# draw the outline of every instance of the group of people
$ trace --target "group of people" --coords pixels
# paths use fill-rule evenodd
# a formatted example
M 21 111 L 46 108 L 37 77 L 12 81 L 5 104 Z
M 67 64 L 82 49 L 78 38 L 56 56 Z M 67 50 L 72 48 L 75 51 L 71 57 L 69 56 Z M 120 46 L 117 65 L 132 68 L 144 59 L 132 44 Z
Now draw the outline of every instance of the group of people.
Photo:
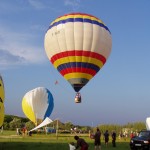
M 27 135 L 31 136 L 32 134 L 32 132 L 30 130 L 29 133 L 26 127 L 21 128 L 23 129 L 17 128 L 16 129 L 16 133 L 17 135 L 21 135 L 26 136 Z
M 112 139 L 112 146 L 115 147 L 116 147 L 116 132 L 114 130 L 111 135 Z M 109 133 L 107 129 L 104 134 L 105 144 L 107 146 L 108 146 L 109 138 Z
M 94 141 L 95 146 L 95 150 L 101 150 L 101 133 L 98 127 L 97 130 L 94 136 L 95 143 Z M 108 146 L 109 138 L 109 133 L 107 129 L 104 134 L 104 137 L 105 145 Z M 117 132 L 113 131 L 111 137 L 112 135 L 112 146 L 115 147 L 116 147 L 116 133 Z
M 74 138 L 77 142 L 75 147 L 75 144 L 73 142 L 69 144 L 70 148 L 70 150 L 74 150 L 80 148 L 78 147 L 82 148 L 79 150 L 88 150 L 89 145 L 88 144 L 83 138 L 79 138 L 79 136 L 74 136 Z M 94 141 L 94 149 L 97 150 L 101 150 L 101 133 L 98 127 L 96 131 L 96 132 L 93 137 Z M 113 131 L 111 137 L 112 135 L 112 146 L 115 147 L 116 147 L 116 133 L 117 132 Z M 106 132 L 104 134 L 105 145 L 108 146 L 109 138 L 109 133 L 107 129 Z

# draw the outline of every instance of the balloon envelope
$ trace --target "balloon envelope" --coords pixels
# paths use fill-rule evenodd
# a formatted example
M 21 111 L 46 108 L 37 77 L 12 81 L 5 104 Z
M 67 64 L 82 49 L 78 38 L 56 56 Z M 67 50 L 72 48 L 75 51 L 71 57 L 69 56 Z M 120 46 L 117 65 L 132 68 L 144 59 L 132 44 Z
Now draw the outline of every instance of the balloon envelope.
M 96 74 L 104 65 L 111 51 L 112 42 L 110 30 L 108 28 L 101 20 L 93 16 L 88 14 L 78 13 L 70 13 L 72 14 L 67 14 L 58 18 L 51 23 L 45 35 L 44 45 L 45 47 L 46 53 L 49 59 L 53 65 L 59 72 L 72 86 L 77 93 L 81 88 L 87 84 L 89 80 L 93 78 Z
M 49 90 L 43 87 L 39 87 L 37 88 L 36 88 L 26 93 L 24 97 L 23 96 L 22 104 L 22 108 L 24 113 L 30 120 L 36 124 L 37 124 L 37 119 L 41 119 L 44 120 L 45 118 L 50 116 L 54 107 L 54 102 L 53 97 Z
M 0 128 L 3 124 L 4 118 L 4 109 L 5 111 L 4 106 L 4 97 L 5 99 L 4 85 L 3 80 L 1 74 L 0 76 Z

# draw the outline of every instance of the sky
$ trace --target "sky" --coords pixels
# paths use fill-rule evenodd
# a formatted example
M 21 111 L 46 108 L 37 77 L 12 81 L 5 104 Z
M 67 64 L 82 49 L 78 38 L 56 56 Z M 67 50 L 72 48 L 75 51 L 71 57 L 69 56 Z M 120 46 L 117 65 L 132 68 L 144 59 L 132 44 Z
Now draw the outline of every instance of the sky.
M 29 91 L 40 86 L 48 88 L 54 96 L 54 108 L 50 118 L 53 119 L 59 118 L 63 122 L 72 122 L 73 124 L 95 126 L 102 124 L 125 124 L 129 122 L 145 122 L 146 118 L 150 116 L 150 90 L 150 33 L 150 10 L 149 12 L 150 0 L 144 0 L 140 1 L 134 0 L 123 0 L 125 1 L 116 0 L 54 0 L 0 0 L 0 73 L 3 77 L 5 89 L 5 114 L 18 115 L 16 116 L 26 117 L 22 110 L 22 97 Z M 58 17 L 73 12 L 80 12 L 93 15 L 102 20 L 107 26 L 111 32 L 112 38 L 112 51 L 105 65 L 89 83 L 80 91 L 82 96 L 82 104 L 77 104 L 74 102 L 75 92 L 71 86 L 59 73 L 52 65 L 49 61 L 44 48 L 44 36 L 51 22 Z M 54 85 L 57 80 L 58 84 Z

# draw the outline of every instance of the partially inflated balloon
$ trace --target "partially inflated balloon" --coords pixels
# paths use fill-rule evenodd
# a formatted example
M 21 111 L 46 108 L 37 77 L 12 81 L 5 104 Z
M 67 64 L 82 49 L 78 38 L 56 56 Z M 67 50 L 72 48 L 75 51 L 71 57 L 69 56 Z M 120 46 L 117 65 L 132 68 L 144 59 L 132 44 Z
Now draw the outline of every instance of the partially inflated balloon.
M 91 15 L 80 13 L 71 13 L 73 14 L 68 14 L 60 17 L 53 21 L 50 25 L 45 35 L 45 39 L 44 44 L 47 56 L 53 65 L 59 72 L 72 86 L 77 93 L 81 88 L 87 84 L 89 80 L 93 78 L 100 69 L 102 68 L 111 52 L 112 40 L 110 31 L 106 25 L 99 19 Z
M 3 80 L 1 74 L 0 76 L 0 128 L 3 124 L 4 118 L 4 109 L 5 111 L 4 106 L 4 97 L 5 99 L 4 85 Z
M 53 97 L 49 90 L 43 87 L 40 87 L 36 88 L 26 93 L 24 97 L 23 96 L 22 104 L 22 108 L 24 113 L 30 120 L 36 124 L 37 124 L 37 119 L 41 119 L 44 120 L 45 118 L 50 116 L 52 112 L 54 106 L 54 102 Z

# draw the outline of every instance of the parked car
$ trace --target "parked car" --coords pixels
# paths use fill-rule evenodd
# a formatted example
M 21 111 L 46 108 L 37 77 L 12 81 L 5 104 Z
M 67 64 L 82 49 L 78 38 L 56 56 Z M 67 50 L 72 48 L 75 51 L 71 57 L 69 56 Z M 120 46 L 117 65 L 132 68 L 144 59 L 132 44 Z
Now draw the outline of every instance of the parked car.
M 136 150 L 140 149 L 145 150 L 150 150 L 150 130 L 143 130 L 139 132 L 138 136 L 135 136 L 131 138 L 130 142 L 130 146 L 131 150 Z

